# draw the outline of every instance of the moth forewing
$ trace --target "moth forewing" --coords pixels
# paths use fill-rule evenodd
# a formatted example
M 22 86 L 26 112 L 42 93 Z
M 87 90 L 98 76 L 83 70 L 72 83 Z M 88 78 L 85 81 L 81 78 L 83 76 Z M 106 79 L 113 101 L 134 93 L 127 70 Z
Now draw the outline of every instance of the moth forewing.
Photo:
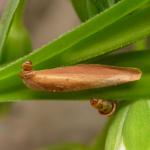
M 139 69 L 133 68 L 125 68 L 112 66 L 93 64 L 82 64 L 73 66 L 63 67 L 51 69 L 37 71 L 33 71 L 32 68 L 32 64 L 29 63 L 31 62 L 25 62 L 23 65 L 23 70 L 21 74 L 21 77 L 24 82 L 29 88 L 37 90 L 43 90 L 51 92 L 62 92 L 75 91 L 88 89 L 99 88 L 117 85 L 134 81 L 139 80 L 141 76 L 141 72 Z

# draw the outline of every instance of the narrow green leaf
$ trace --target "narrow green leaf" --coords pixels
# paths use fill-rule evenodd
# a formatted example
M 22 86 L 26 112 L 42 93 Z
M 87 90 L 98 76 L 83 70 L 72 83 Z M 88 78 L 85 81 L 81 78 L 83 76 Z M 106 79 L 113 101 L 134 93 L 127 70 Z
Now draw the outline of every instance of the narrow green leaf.
M 149 150 L 150 148 L 149 138 L 150 128 L 150 111 L 149 100 L 138 100 L 140 101 L 135 101 L 131 103 L 127 103 L 122 106 L 116 114 L 109 130 L 105 146 L 105 150 L 140 150 L 144 148 L 144 150 Z
M 19 5 L 19 2 L 22 0 L 9 0 L 8 3 L 7 7 L 2 17 L 0 24 L 0 62 L 1 60 L 3 47 L 5 43 L 9 30 L 12 21 L 16 10 Z
M 62 41 L 66 41 L 62 38 L 61 38 L 49 45 L 40 49 L 40 50 L 32 53 L 7 66 L 3 68 L 0 69 L 0 84 L 2 85 L 0 88 L 0 92 L 8 90 L 9 87 L 11 89 L 15 87 L 21 88 L 19 87 L 23 85 L 19 77 L 19 72 L 21 71 L 21 67 L 22 63 L 26 60 L 30 60 L 32 61 L 34 66 L 37 66 L 38 69 L 42 68 L 59 66 L 62 65 L 74 64 L 105 53 L 120 47 L 129 43 L 150 33 L 150 20 L 146 20 L 145 18 L 150 18 L 149 8 L 145 8 L 144 10 L 139 11 L 139 12 L 122 19 L 118 22 L 115 23 L 101 31 L 100 31 L 86 39 L 73 46 L 70 48 L 66 49 L 66 52 L 65 52 L 60 55 L 58 55 L 61 50 L 62 42 Z M 68 41 L 63 45 L 66 46 Z M 77 32 L 76 31 L 76 30 L 72 32 L 73 33 Z M 68 38 L 68 35 L 64 36 Z M 71 32 L 69 35 L 70 39 L 71 38 L 70 36 Z M 83 26 L 79 27 L 82 28 Z M 130 26 L 130 28 L 127 27 Z M 15 82 L 10 82 L 13 81 Z
M 150 89 L 150 85 L 149 85 L 146 83 L 150 81 L 150 75 L 146 76 L 146 74 L 140 81 L 133 83 L 117 86 L 113 87 L 97 89 L 92 90 L 88 90 L 77 92 L 57 93 L 42 92 L 38 91 L 34 91 L 25 87 L 24 88 L 22 87 L 14 89 L 9 89 L 5 92 L 0 93 L 0 101 L 3 102 L 7 101 L 24 100 L 38 100 L 43 99 L 50 100 L 55 99 L 60 100 L 58 99 L 71 100 L 79 100 L 84 99 L 88 100 L 92 98 L 92 97 L 105 99 L 112 100 L 119 100 L 117 101 L 125 100 L 132 101 L 137 99 L 141 97 L 146 99 L 150 98 L 150 92 L 147 90 Z
M 78 99 L 76 100 L 83 99 L 89 99 L 92 97 L 102 98 L 112 100 L 132 100 L 130 101 L 136 100 L 140 98 L 146 99 L 150 98 L 150 94 L 149 90 L 150 88 L 150 84 L 146 84 L 150 81 L 150 77 L 149 60 L 144 58 L 150 58 L 150 53 L 147 49 L 146 51 L 141 51 L 129 52 L 125 55 L 127 59 L 128 58 L 132 58 L 127 60 L 125 59 L 123 54 L 119 54 L 115 56 L 110 56 L 106 57 L 100 61 L 98 63 L 105 62 L 110 59 L 111 65 L 113 65 L 113 61 L 112 63 L 111 61 L 115 60 L 114 63 L 116 65 L 126 66 L 139 67 L 143 72 L 142 79 L 139 81 L 133 83 L 116 86 L 105 88 L 89 90 L 82 91 L 78 92 L 58 93 L 59 94 L 53 93 L 43 92 L 33 91 L 29 89 L 22 84 L 18 87 L 14 87 L 0 93 L 0 100 L 3 101 L 28 100 L 31 99 L 37 100 L 35 99 Z M 13 83 L 11 79 L 7 84 Z M 117 63 L 117 59 L 114 58 L 119 58 L 118 61 L 118 65 Z M 109 65 L 109 61 L 108 62 Z
M 111 11 L 113 14 L 120 11 L 120 7 L 125 10 L 126 13 L 133 10 L 133 8 L 129 8 L 134 4 L 126 5 L 131 2 L 127 0 L 123 0 L 103 13 L 95 17 L 79 27 L 73 31 L 63 36 L 57 40 L 33 53 L 30 54 L 0 69 L 0 91 L 1 95 L 0 96 L 1 100 L 30 99 L 39 99 L 62 98 L 87 98 L 94 96 L 101 96 L 105 98 L 134 99 L 141 95 L 142 98 L 149 97 L 149 94 L 147 90 L 144 90 L 148 86 L 144 85 L 149 79 L 149 75 L 143 77 L 141 81 L 134 84 L 110 88 L 108 90 L 102 89 L 93 90 L 89 91 L 84 91 L 75 93 L 53 94 L 37 92 L 33 92 L 25 87 L 19 77 L 19 73 L 21 70 L 21 64 L 26 60 L 31 60 L 36 68 L 45 68 L 46 66 L 53 67 L 62 65 L 73 64 L 78 63 L 84 60 L 98 56 L 127 44 L 137 39 L 147 35 L 150 33 L 150 20 L 144 18 L 150 18 L 149 13 L 149 8 L 145 8 L 140 11 L 127 16 L 121 19 L 117 22 L 111 25 L 106 28 L 102 29 L 103 26 L 100 20 L 108 19 Z M 133 6 L 135 10 L 139 4 L 139 6 L 143 4 L 143 1 L 138 1 L 138 5 Z M 105 26 L 106 26 L 114 20 L 109 21 L 105 20 Z M 140 91 L 138 96 L 136 95 L 136 88 Z M 121 16 L 117 14 L 115 19 L 119 19 L 122 15 Z M 123 95 L 121 92 L 127 92 L 127 95 Z M 94 28 L 99 25 L 101 28 L 96 29 Z M 127 90 L 130 86 L 132 90 Z M 120 93 L 118 96 L 118 89 Z M 130 28 L 127 27 L 131 24 Z M 66 54 L 61 52 L 65 52 L 66 50 Z M 143 85 L 142 90 L 140 90 Z M 91 36 L 91 32 L 93 33 Z M 62 53 L 62 55 L 58 54 Z M 134 92 L 134 94 L 131 93 Z
M 111 24 L 120 18 L 121 18 L 127 14 L 128 14 L 137 8 L 149 1 L 150 0 L 142 0 L 144 1 L 137 0 L 133 2 L 132 2 L 129 0 L 124 0 L 117 4 L 113 7 L 104 12 L 88 21 L 87 23 L 83 24 L 79 27 L 74 30 L 73 31 L 66 34 L 62 37 L 52 43 L 45 46 L 39 49 L 38 50 L 27 57 L 26 57 L 22 60 L 26 59 L 30 59 L 33 57 L 36 59 L 35 63 L 38 64 L 45 60 L 49 59 L 55 55 L 62 52 L 63 51 L 67 48 L 70 47 L 75 44 L 89 36 L 99 31 L 105 27 Z M 40 59 L 38 58 L 36 58 L 40 56 Z M 110 16 L 115 16 L 113 17 Z
M 51 61 L 54 63 L 55 60 L 60 60 L 56 63 L 58 63 L 58 65 L 65 64 L 74 64 L 91 58 L 100 55 L 104 54 L 111 51 L 129 44 L 132 43 L 137 40 L 146 36 L 150 35 L 150 19 L 144 19 L 146 18 L 150 18 L 150 14 L 149 11 L 150 7 L 148 7 L 122 19 L 100 31 L 80 42 L 66 51 L 54 58 L 54 61 Z

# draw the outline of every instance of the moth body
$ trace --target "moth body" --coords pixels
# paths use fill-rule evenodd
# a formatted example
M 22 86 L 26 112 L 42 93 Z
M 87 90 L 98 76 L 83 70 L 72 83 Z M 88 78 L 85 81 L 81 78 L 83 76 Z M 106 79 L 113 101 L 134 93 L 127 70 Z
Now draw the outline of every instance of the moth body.
M 111 66 L 92 64 L 83 64 L 72 66 L 56 68 L 52 69 L 42 70 L 36 71 L 32 70 L 32 63 L 28 61 L 23 64 L 23 70 L 21 73 L 21 77 L 26 86 L 30 88 L 35 90 L 39 90 L 51 92 L 65 92 L 83 90 L 89 89 L 106 87 L 110 86 L 114 86 L 125 83 L 134 81 L 139 80 L 141 76 L 141 72 L 137 69 L 133 68 L 124 68 Z

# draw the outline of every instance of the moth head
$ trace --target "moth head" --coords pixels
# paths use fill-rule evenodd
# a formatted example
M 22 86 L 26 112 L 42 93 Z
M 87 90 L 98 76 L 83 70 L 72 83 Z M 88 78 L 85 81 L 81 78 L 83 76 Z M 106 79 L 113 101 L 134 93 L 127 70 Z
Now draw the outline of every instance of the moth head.
M 22 72 L 20 73 L 20 77 L 23 79 L 28 79 L 32 77 L 33 75 L 32 66 L 32 62 L 31 61 L 27 61 L 23 63 L 22 66 Z
M 32 62 L 31 61 L 27 61 L 23 63 L 22 67 L 23 71 L 32 71 Z

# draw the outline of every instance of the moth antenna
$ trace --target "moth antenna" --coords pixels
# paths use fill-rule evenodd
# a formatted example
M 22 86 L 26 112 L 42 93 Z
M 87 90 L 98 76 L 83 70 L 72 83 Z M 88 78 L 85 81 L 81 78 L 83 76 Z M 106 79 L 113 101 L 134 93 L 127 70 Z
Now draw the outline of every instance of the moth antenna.
M 32 71 L 32 62 L 31 61 L 28 61 L 24 62 L 22 66 L 24 72 L 25 71 Z

